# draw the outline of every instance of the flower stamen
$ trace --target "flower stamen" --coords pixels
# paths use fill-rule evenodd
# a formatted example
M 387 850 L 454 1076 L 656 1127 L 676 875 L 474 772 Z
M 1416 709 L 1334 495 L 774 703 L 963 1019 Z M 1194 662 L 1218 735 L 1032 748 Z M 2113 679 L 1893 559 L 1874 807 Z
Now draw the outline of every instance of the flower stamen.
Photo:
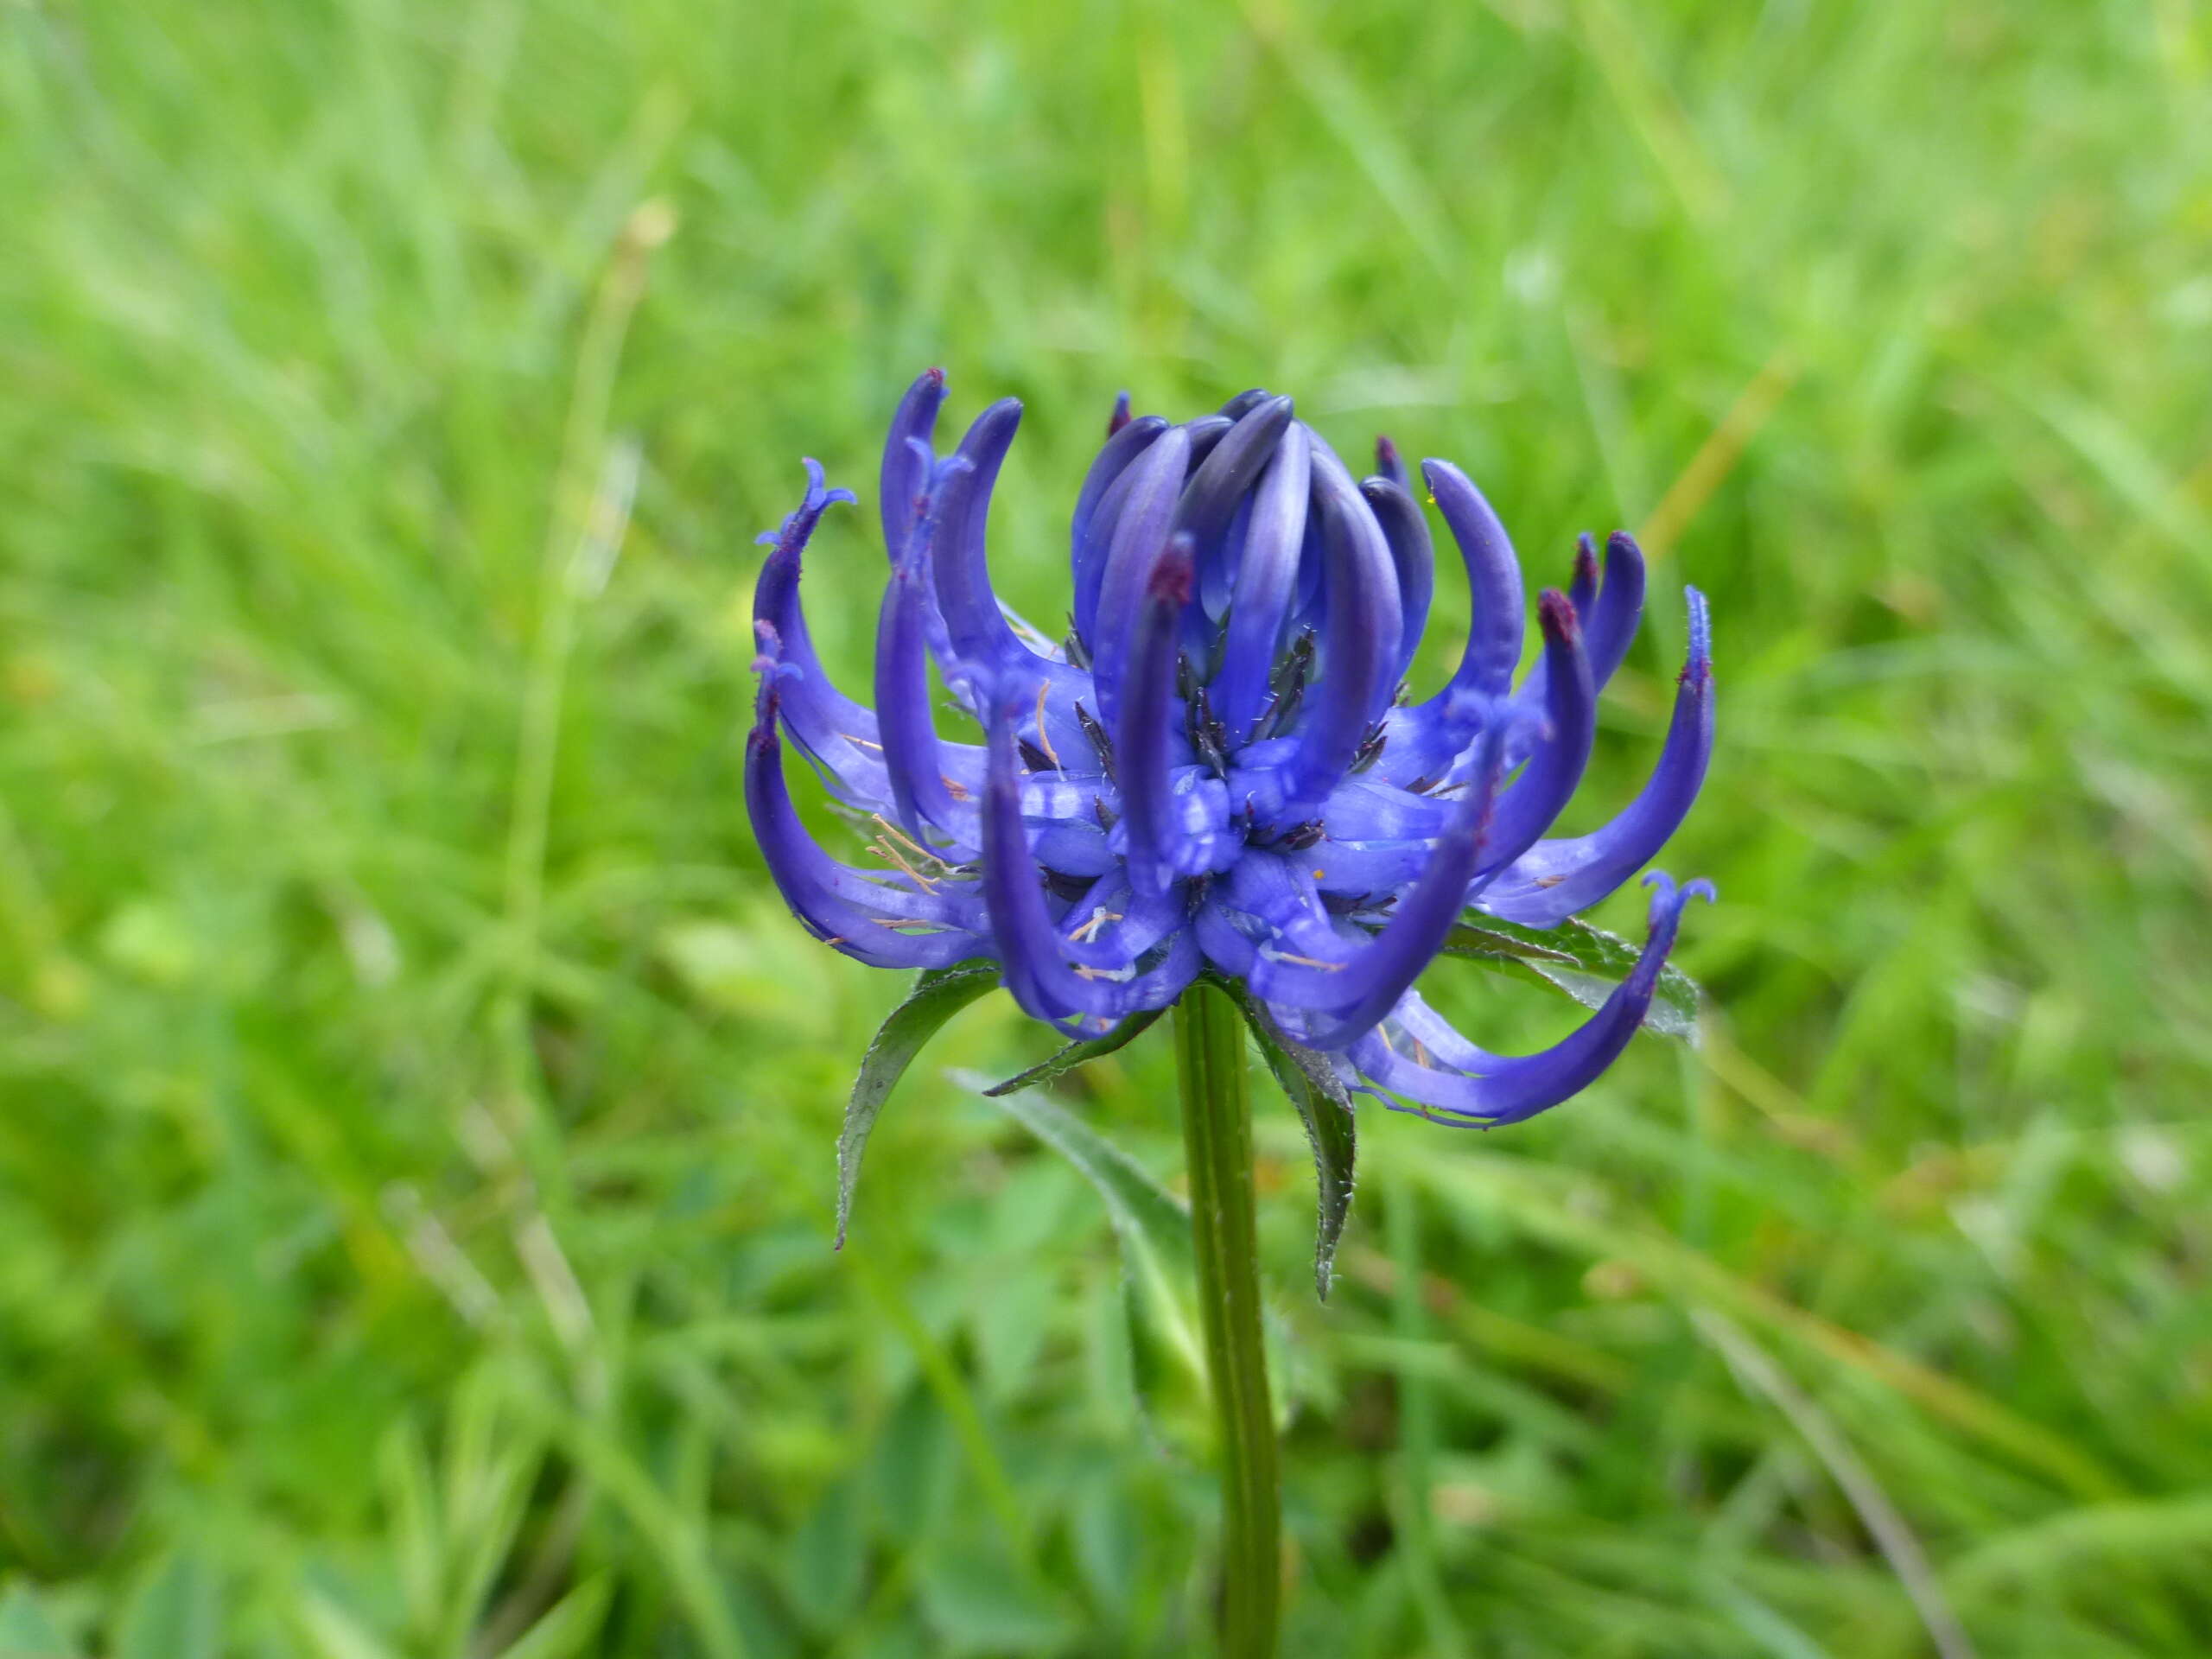
M 938 883 L 937 880 L 924 874 L 912 865 L 886 837 L 879 836 L 869 843 L 869 849 L 896 868 L 915 883 L 925 894 L 935 894 Z
M 1106 923 L 1125 919 L 1123 913 L 1109 912 L 1102 906 L 1094 909 L 1090 916 L 1068 936 L 1074 942 L 1089 943 L 1096 935 L 1099 928 Z
M 1046 728 L 1045 715 L 1049 681 L 1040 680 L 1038 689 L 1034 715 L 1037 730 L 1037 741 L 1041 752 L 1050 762 L 1052 770 L 1063 772 L 1065 769 L 1052 744 Z

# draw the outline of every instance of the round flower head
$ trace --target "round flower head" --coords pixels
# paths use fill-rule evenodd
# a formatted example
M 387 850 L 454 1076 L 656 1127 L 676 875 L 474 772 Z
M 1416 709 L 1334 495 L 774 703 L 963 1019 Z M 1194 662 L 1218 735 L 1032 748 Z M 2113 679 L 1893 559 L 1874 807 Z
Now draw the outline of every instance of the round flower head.
M 1549 928 L 1615 892 L 1657 853 L 1696 798 L 1713 738 L 1706 601 L 1688 589 L 1689 645 L 1663 749 L 1646 786 L 1616 819 L 1583 836 L 1546 838 L 1582 778 L 1595 734 L 1595 697 L 1626 654 L 1643 607 L 1645 565 L 1630 537 L 1580 543 L 1570 587 L 1538 598 L 1541 650 L 1516 688 L 1528 609 L 1513 549 L 1489 503 L 1456 467 L 1429 460 L 1421 478 L 1460 552 L 1472 597 L 1470 639 L 1448 682 L 1415 700 L 1402 680 L 1428 614 L 1435 579 L 1429 524 L 1394 447 L 1378 442 L 1376 474 L 1360 482 L 1284 397 L 1254 391 L 1182 425 L 1118 407 L 1072 509 L 1071 629 L 1055 644 L 997 602 L 984 556 L 988 503 L 1021 412 L 1011 398 L 984 410 L 950 454 L 932 446 L 945 378 L 932 369 L 911 387 L 893 418 L 881 468 L 880 512 L 890 566 L 876 632 L 874 710 L 834 688 L 810 645 L 798 598 L 802 553 L 823 511 L 852 494 L 828 487 L 812 460 L 804 500 L 773 534 L 754 599 L 760 689 L 746 766 L 747 800 L 766 863 L 798 918 L 824 943 L 875 966 L 928 969 L 988 958 L 1024 1010 L 1077 1038 L 1172 1003 L 1201 971 L 1243 982 L 1287 1038 L 1326 1056 L 1339 1077 L 1454 1121 L 1488 1124 L 1526 1118 L 1578 1092 L 1609 1065 L 1644 1018 L 1687 900 L 1712 888 L 1653 874 L 1649 939 L 1630 972 L 1580 1029 L 1543 1052 L 1507 1058 L 1473 1046 L 1412 988 L 1465 918 Z M 834 859 L 801 826 L 785 785 L 779 732 L 874 831 L 872 867 Z M 946 741 L 931 717 L 931 662 L 985 741 Z

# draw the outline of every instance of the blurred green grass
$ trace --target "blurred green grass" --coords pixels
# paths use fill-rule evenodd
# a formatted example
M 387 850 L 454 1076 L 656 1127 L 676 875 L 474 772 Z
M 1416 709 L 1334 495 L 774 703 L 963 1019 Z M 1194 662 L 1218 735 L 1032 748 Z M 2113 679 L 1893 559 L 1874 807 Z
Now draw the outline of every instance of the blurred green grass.
M 17 3 L 0 25 L 0 1651 L 160 1656 L 1175 1654 L 1196 1646 L 1209 1489 L 1129 1402 L 1107 1220 L 1080 1178 L 946 1081 L 944 1065 L 1012 1070 L 1046 1047 L 997 997 L 969 1012 L 886 1113 L 847 1252 L 830 1253 L 830 1143 L 856 1054 L 899 988 L 805 942 L 760 876 L 737 799 L 753 536 L 796 499 L 802 452 L 860 487 L 897 389 L 940 361 L 962 416 L 1008 391 L 1029 402 L 993 530 L 1008 598 L 1055 614 L 1067 501 L 1116 389 L 1174 414 L 1264 383 L 1355 448 L 1377 427 L 1480 478 L 1541 573 L 1580 527 L 1643 526 L 1661 556 L 1653 622 L 1611 698 L 1587 812 L 1632 789 L 1662 722 L 1685 578 L 1714 599 L 1724 741 L 1705 801 L 1665 862 L 1720 882 L 1682 952 L 1719 1010 L 1697 1057 L 1652 1042 L 1572 1108 L 1493 1138 L 1371 1114 L 1340 1291 L 1312 1303 L 1308 1176 L 1288 1112 L 1263 1122 L 1266 1243 L 1293 1343 L 1294 1655 L 2171 1655 L 2212 1648 L 2212 27 L 2188 1 L 1630 6 L 1621 0 L 1217 7 L 323 1 L 272 7 Z M 1076 1108 L 1172 1179 L 1177 1142 L 1159 1044 L 1092 1072 Z M 864 663 L 880 557 L 849 512 L 817 543 L 810 603 L 833 659 Z M 639 459 L 635 508 L 604 587 L 569 580 L 569 547 L 607 461 Z M 1470 984 L 1455 1006 L 1501 1046 L 1549 1030 L 1549 1007 Z

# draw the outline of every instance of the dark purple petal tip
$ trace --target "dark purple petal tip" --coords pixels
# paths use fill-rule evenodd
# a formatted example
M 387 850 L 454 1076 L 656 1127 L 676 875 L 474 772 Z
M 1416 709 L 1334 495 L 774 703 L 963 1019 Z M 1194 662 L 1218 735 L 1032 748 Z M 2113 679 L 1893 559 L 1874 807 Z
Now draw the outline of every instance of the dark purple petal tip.
M 1167 550 L 1154 567 L 1147 583 L 1147 596 L 1151 601 L 1180 606 L 1189 603 L 1193 589 L 1195 566 L 1192 538 L 1185 534 L 1179 534 L 1171 539 Z
M 1376 472 L 1403 488 L 1410 489 L 1410 476 L 1402 453 L 1394 441 L 1388 435 L 1378 435 L 1376 441 Z
M 1538 606 L 1540 624 L 1546 639 L 1575 643 L 1580 640 L 1582 630 L 1575 607 L 1568 595 L 1555 588 L 1546 588 L 1540 594 Z

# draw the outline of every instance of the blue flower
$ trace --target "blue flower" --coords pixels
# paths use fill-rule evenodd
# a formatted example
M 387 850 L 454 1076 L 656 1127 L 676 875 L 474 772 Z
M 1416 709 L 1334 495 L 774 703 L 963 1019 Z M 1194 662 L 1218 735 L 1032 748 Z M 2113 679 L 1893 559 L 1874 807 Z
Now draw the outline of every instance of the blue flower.
M 987 506 L 1021 412 L 1013 398 L 986 409 L 949 455 L 931 444 L 945 378 L 932 369 L 905 395 L 882 459 L 880 512 L 891 566 L 876 632 L 873 710 L 833 687 L 810 642 L 798 592 L 802 554 L 823 512 L 851 493 L 829 489 L 812 460 L 804 502 L 772 535 L 754 600 L 760 692 L 745 768 L 747 804 L 766 861 L 796 916 L 816 937 L 866 963 L 912 969 L 988 958 L 1025 1011 L 1077 1038 L 1172 1003 L 1202 970 L 1244 982 L 1287 1037 L 1326 1055 L 1344 1083 L 1409 1100 L 1446 1120 L 1485 1124 L 1522 1120 L 1577 1093 L 1611 1063 L 1643 1019 L 1688 899 L 1713 890 L 1652 872 L 1649 939 L 1631 971 L 1581 1028 L 1543 1052 L 1505 1058 L 1469 1044 L 1412 988 L 1467 912 L 1545 929 L 1608 896 L 1648 863 L 1684 818 L 1704 779 L 1714 730 L 1706 601 L 1688 589 L 1689 645 L 1664 747 L 1647 785 L 1617 818 L 1580 837 L 1545 836 L 1581 779 L 1595 734 L 1595 696 L 1624 658 L 1643 612 L 1645 565 L 1632 537 L 1580 543 L 1569 588 L 1540 595 L 1541 653 L 1516 688 L 1527 613 L 1519 568 L 1503 525 L 1477 488 L 1448 461 L 1425 461 L 1421 476 L 1465 562 L 1474 619 L 1461 662 L 1440 690 L 1410 701 L 1403 681 L 1433 596 L 1429 526 L 1394 446 L 1379 442 L 1377 474 L 1360 483 L 1284 397 L 1253 391 L 1188 423 L 1131 416 L 1124 396 L 1072 510 L 1072 626 L 1057 644 L 996 601 L 984 556 Z M 780 731 L 873 835 L 874 866 L 835 859 L 801 825 L 786 788 Z M 985 741 L 942 739 L 931 709 L 931 663 Z

